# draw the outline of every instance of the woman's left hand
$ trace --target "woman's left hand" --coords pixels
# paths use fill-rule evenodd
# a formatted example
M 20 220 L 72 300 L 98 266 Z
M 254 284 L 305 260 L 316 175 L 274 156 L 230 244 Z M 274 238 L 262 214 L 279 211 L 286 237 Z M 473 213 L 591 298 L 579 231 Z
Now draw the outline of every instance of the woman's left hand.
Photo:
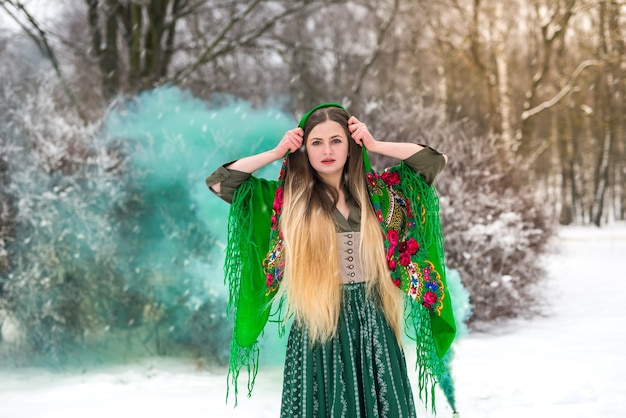
M 357 144 L 365 146 L 366 149 L 371 149 L 377 142 L 373 137 L 369 131 L 365 123 L 359 121 L 355 116 L 351 116 L 348 121 L 348 128 L 351 133 L 353 139 Z

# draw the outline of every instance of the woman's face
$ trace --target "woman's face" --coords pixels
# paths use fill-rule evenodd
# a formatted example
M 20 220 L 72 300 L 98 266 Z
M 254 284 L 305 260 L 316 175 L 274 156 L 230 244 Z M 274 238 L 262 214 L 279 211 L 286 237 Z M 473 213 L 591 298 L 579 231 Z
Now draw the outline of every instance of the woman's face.
M 345 163 L 347 161 L 349 145 L 345 130 L 339 123 L 329 120 L 315 126 L 310 132 L 306 142 L 306 149 L 308 158 L 311 165 L 324 180 L 330 184 L 338 182 L 341 177 Z

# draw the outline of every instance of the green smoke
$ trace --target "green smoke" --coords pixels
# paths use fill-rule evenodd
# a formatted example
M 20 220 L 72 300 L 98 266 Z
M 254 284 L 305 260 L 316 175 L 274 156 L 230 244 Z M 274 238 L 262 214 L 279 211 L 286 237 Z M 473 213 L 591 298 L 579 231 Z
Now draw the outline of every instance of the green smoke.
M 2 193 L 13 215 L 9 222 L 14 234 L 7 249 L 10 262 L 0 273 L 0 364 L 43 364 L 109 362 L 128 361 L 145 355 L 201 355 L 211 362 L 227 362 L 232 321 L 225 317 L 227 293 L 223 281 L 223 263 L 228 205 L 210 193 L 203 179 L 224 162 L 272 148 L 297 121 L 274 106 L 256 108 L 243 100 L 222 96 L 209 103 L 176 88 L 162 88 L 147 92 L 111 107 L 99 132 L 94 125 L 75 124 L 45 99 L 32 101 L 42 108 L 24 107 L 33 119 L 25 129 L 6 131 L 7 147 L 0 143 L 5 161 Z M 264 177 L 277 178 L 278 163 L 257 174 Z
M 144 174 L 141 186 L 147 194 L 161 195 L 169 189 L 183 187 L 188 191 L 190 202 L 197 209 L 198 217 L 215 235 L 222 245 L 226 236 L 225 221 L 229 206 L 210 195 L 204 183 L 204 178 L 220 165 L 240 157 L 267 150 L 276 145 L 286 130 L 296 125 L 296 121 L 282 111 L 269 108 L 253 108 L 249 102 L 221 96 L 217 102 L 221 105 L 212 105 L 176 88 L 159 88 L 142 94 L 128 103 L 125 109 L 109 113 L 106 122 L 105 136 L 114 139 L 123 138 L 129 142 L 132 170 Z M 279 167 L 278 163 L 260 172 L 260 176 L 277 177 Z M 154 203 L 167 205 L 172 202 L 165 198 Z M 181 207 L 181 211 L 174 215 L 185 215 Z
M 471 313 L 471 305 L 469 299 L 469 294 L 463 285 L 458 270 L 448 269 L 446 273 L 449 294 L 453 303 L 453 310 L 457 332 L 456 339 L 462 338 L 469 332 L 466 323 Z M 452 374 L 452 364 L 454 357 L 454 343 L 443 359 L 446 366 L 446 371 L 442 377 L 439 384 L 447 400 L 453 411 L 457 412 L 456 401 L 456 397 L 454 381 Z
M 141 304 L 152 304 L 161 329 L 166 329 L 170 339 L 187 345 L 210 347 L 224 359 L 230 336 L 229 322 L 224 319 L 226 289 L 223 283 L 223 250 L 227 236 L 226 222 L 229 206 L 211 193 L 204 183 L 205 177 L 222 164 L 241 157 L 270 149 L 277 144 L 284 132 L 296 125 L 295 120 L 279 110 L 268 108 L 254 108 L 246 101 L 221 96 L 217 107 L 176 88 L 161 88 L 140 95 L 108 115 L 105 126 L 105 137 L 129 156 L 129 200 L 121 204 L 117 212 L 122 227 L 119 245 L 120 256 L 128 261 L 126 272 L 129 294 Z M 277 178 L 279 167 L 277 163 L 262 170 L 258 175 L 271 178 Z M 146 307 L 136 317 L 124 320 L 146 322 Z

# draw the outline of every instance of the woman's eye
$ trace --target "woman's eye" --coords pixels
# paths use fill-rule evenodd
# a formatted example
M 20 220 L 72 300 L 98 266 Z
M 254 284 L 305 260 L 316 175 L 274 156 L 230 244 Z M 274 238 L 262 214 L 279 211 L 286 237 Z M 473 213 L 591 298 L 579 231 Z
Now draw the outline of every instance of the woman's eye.
M 334 138 L 332 142 L 335 143 L 341 143 L 341 139 L 339 138 Z
M 321 143 L 321 141 L 317 140 L 315 140 L 311 142 L 311 145 L 320 145 Z

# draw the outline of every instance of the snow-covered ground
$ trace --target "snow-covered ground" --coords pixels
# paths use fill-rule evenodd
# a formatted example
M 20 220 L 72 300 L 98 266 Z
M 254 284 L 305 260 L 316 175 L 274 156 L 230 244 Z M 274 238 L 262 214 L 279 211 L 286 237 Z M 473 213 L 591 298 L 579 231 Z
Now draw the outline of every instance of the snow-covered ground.
M 495 333 L 471 335 L 460 341 L 455 365 L 458 405 L 462 418 L 504 417 L 509 418 L 525 417 L 612 418 L 624 417 L 626 404 L 626 356 L 623 351 L 626 346 L 626 233 L 624 224 L 605 229 L 572 227 L 560 229 L 557 245 L 561 253 L 550 256 L 547 261 L 550 277 L 545 290 L 550 305 L 549 316 L 529 321 L 518 321 Z
M 457 384 L 457 401 L 461 418 L 520 417 L 623 418 L 626 405 L 626 387 L 623 382 L 626 371 L 626 334 L 623 329 L 626 320 L 626 225 L 620 224 L 608 228 L 570 227 L 561 229 L 556 244 L 560 251 L 546 259 L 551 279 L 545 283 L 546 299 L 550 304 L 545 317 L 513 322 L 488 332 L 470 334 L 458 343 L 454 371 Z M 282 376 L 281 367 L 265 367 L 260 371 L 252 399 L 240 392 L 238 408 L 224 405 L 225 377 L 222 371 L 209 371 L 181 361 L 154 359 L 131 365 L 87 370 L 81 373 L 57 373 L 36 369 L 0 371 L 0 418 L 75 417 L 113 417 L 118 418 L 142 416 L 156 417 L 278 417 Z M 438 417 L 449 417 L 451 413 L 440 396 Z M 418 417 L 428 417 L 424 411 L 418 411 Z

